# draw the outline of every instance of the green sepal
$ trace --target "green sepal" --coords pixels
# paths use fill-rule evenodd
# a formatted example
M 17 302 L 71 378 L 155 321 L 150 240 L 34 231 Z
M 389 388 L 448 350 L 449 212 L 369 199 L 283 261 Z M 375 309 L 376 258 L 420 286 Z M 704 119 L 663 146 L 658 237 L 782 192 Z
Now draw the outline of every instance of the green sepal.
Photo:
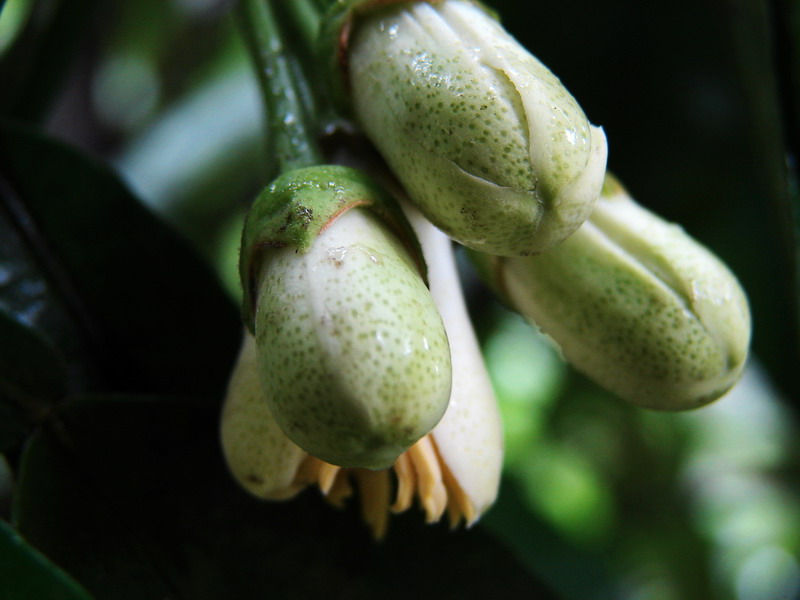
M 445 0 L 335 0 L 324 17 L 320 33 L 319 59 L 329 80 L 328 85 L 334 105 L 343 115 L 350 117 L 348 53 L 349 40 L 359 18 L 376 11 L 390 9 L 394 5 L 408 5 L 420 2 L 426 2 L 430 4 L 439 4 Z M 465 0 L 480 7 L 489 15 L 499 21 L 499 14 L 478 0 Z
M 243 320 L 249 331 L 254 332 L 255 303 L 258 286 L 257 278 L 269 249 L 291 247 L 300 252 L 307 251 L 322 231 L 338 217 L 351 208 L 366 208 L 378 216 L 396 235 L 412 256 L 427 285 L 427 271 L 419 243 L 403 213 L 391 196 L 366 175 L 352 168 L 332 165 L 324 165 L 296 169 L 279 176 L 256 199 L 246 219 L 243 231 L 240 258 L 240 276 L 243 288 Z

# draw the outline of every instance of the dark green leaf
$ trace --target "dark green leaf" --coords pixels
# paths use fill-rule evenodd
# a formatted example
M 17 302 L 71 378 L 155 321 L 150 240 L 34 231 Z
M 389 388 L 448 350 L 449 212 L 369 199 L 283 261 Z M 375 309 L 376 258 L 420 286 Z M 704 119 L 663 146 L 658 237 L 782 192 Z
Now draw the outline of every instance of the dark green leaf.
M 4 315 L 33 330 L 58 358 L 42 365 L 34 361 L 19 367 L 25 372 L 14 375 L 31 379 L 52 377 L 45 371 L 54 361 L 66 364 L 69 390 L 82 389 L 91 377 L 92 370 L 76 320 L 76 315 L 71 313 L 41 267 L 45 260 L 37 255 L 37 248 L 30 244 L 38 238 L 35 228 L 25 214 L 15 209 L 19 204 L 12 191 L 0 173 L 0 310 Z M 39 244 L 40 256 L 47 256 L 47 249 Z M 6 352 L 13 354 L 13 344 L 8 343 Z
M 116 499 L 120 504 L 115 506 L 78 462 L 68 448 L 52 435 L 42 434 L 31 438 L 23 455 L 15 496 L 13 516 L 15 525 L 31 544 L 73 575 L 80 583 L 100 598 L 113 598 L 121 600 L 143 600 L 167 597 L 167 590 L 141 546 L 136 544 L 138 532 L 129 530 L 125 515 L 115 511 L 125 506 L 126 499 Z
M 176 234 L 140 205 L 113 172 L 62 144 L 43 137 L 18 126 L 7 125 L 0 129 L 0 164 L 18 201 L 17 209 L 33 226 L 24 230 L 27 243 L 42 251 L 36 253 L 42 268 L 80 323 L 83 336 L 89 341 L 110 389 L 117 391 L 149 391 L 197 394 L 217 400 L 224 387 L 240 334 L 240 322 L 235 309 L 211 272 Z
M 28 429 L 26 417 L 21 409 L 13 405 L 0 402 L 0 454 L 6 453 L 23 441 Z
M 754 330 L 754 348 L 788 396 L 795 399 L 795 408 L 800 408 L 800 383 L 795 368 L 800 361 L 800 274 L 800 228 L 800 207 L 796 188 L 794 199 L 791 192 L 788 154 L 799 149 L 796 97 L 797 91 L 793 89 L 792 44 L 798 44 L 792 37 L 789 6 L 784 2 L 725 0 L 724 22 L 732 34 L 731 52 L 742 83 L 748 113 L 747 132 L 752 158 L 752 176 L 764 201 L 752 203 L 752 221 L 759 220 L 764 224 L 768 236 L 764 255 L 758 265 L 762 279 L 761 285 L 750 291 L 751 301 L 759 319 Z
M 394 519 L 386 541 L 375 545 L 352 504 L 344 512 L 331 509 L 311 489 L 290 502 L 264 503 L 251 498 L 231 481 L 218 448 L 218 413 L 187 402 L 125 398 L 90 398 L 66 411 L 58 433 L 45 432 L 35 437 L 25 453 L 15 508 L 16 523 L 29 540 L 76 576 L 99 599 L 160 599 L 164 597 L 191 600 L 273 598 L 401 598 L 416 597 L 459 598 L 553 598 L 504 548 L 480 528 L 452 533 L 443 526 L 426 526 L 419 511 Z
M 26 421 L 35 422 L 43 418 L 48 412 L 51 406 L 64 395 L 66 387 L 66 371 L 59 355 L 39 334 L 0 311 L 0 404 L 0 452 L 8 448 L 21 438 L 26 428 Z
M 99 2 L 95 0 L 39 0 L 34 6 L 26 27 L 13 46 L 3 57 L 0 67 L 0 81 L 4 81 L 4 93 L 0 98 L 0 110 L 4 114 L 35 121 L 43 118 L 68 74 L 74 54 L 92 21 L 91 16 Z
M 0 595 L 0 600 L 91 600 L 89 594 L 76 583 L 72 579 L 26 543 L 6 522 L 0 520 Z
M 65 376 L 63 365 L 44 340 L 31 329 L 17 322 L 0 311 L 0 339 L 4 340 L 0 348 L 0 398 L 13 402 L 21 406 L 44 406 L 59 399 L 65 392 L 64 384 Z

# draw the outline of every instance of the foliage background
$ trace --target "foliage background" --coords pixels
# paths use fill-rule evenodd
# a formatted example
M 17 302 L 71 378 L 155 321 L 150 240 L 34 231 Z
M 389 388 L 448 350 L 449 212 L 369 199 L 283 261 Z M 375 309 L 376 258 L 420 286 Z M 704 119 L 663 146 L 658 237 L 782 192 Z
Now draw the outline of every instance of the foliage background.
M 499 307 L 465 267 L 464 280 L 505 418 L 507 459 L 500 501 L 473 531 L 450 534 L 444 526 L 424 526 L 419 512 L 394 519 L 386 543 L 374 546 L 354 507 L 335 512 L 311 490 L 292 503 L 262 504 L 236 488 L 224 469 L 217 442 L 218 405 L 239 339 L 235 267 L 239 228 L 248 203 L 265 183 L 262 112 L 255 78 L 231 14 L 231 3 L 214 0 L 5 0 L 0 15 L 0 447 L 0 599 L 303 598 L 325 594 L 343 598 L 474 597 L 659 600 L 800 598 L 799 379 L 796 158 L 798 154 L 800 4 L 791 0 L 682 0 L 655 4 L 626 1 L 493 2 L 509 30 L 556 72 L 610 139 L 610 166 L 642 204 L 679 223 L 728 262 L 749 293 L 754 317 L 753 359 L 740 387 L 716 405 L 688 414 L 650 413 L 628 407 L 569 369 L 535 331 Z

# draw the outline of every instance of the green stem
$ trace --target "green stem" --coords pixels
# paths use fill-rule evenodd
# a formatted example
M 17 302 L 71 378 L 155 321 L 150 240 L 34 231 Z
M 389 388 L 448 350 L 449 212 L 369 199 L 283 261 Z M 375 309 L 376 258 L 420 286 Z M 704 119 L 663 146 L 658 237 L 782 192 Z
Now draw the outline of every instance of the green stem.
M 277 174 L 293 169 L 323 163 L 323 157 L 316 140 L 315 105 L 297 56 L 292 52 L 276 19 L 271 0 L 241 0 L 237 6 L 237 16 L 246 42 L 256 68 L 265 108 L 268 129 L 267 142 L 267 151 L 270 162 L 268 175 L 272 178 Z
M 276 17 L 286 35 L 287 44 L 300 63 L 305 75 L 303 79 L 309 86 L 315 102 L 315 114 L 320 125 L 334 120 L 336 112 L 330 101 L 330 94 L 326 85 L 329 80 L 329 75 L 326 71 L 328 67 L 327 61 L 320 60 L 319 47 L 319 36 L 323 18 L 323 11 L 319 8 L 317 0 L 294 0 L 275 3 Z
M 319 13 L 323 14 L 329 10 L 332 4 L 331 0 L 310 0 L 314 5 Z
M 322 16 L 320 11 L 315 2 L 311 0 L 294 0 L 285 3 L 291 18 L 302 39 L 303 46 L 307 49 L 307 53 L 311 55 L 315 53 L 319 29 L 321 24 Z

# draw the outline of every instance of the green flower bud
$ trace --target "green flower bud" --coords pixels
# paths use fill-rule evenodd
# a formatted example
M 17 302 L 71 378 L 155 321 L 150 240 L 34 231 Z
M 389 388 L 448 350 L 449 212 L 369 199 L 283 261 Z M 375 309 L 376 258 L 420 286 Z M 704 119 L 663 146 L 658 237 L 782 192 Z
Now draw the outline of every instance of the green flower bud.
M 676 225 L 668 223 L 636 204 L 616 181 L 609 177 L 591 218 L 561 245 L 539 256 L 524 258 L 496 258 L 474 255 L 482 271 L 504 295 L 509 304 L 541 328 L 560 346 L 566 359 L 604 387 L 632 403 L 651 409 L 678 410 L 699 407 L 723 395 L 740 377 L 747 356 L 750 334 L 750 316 L 746 298 L 734 275 L 718 259 Z
M 223 408 L 220 430 L 220 435 L 223 452 L 230 471 L 239 484 L 255 496 L 277 500 L 291 498 L 304 487 L 297 480 L 296 474 L 306 457 L 306 453 L 286 437 L 271 416 L 259 378 L 258 360 L 253 336 L 245 334 L 239 357 L 232 372 Z
M 602 129 L 591 126 L 582 110 L 560 81 L 503 29 L 489 13 L 475 3 L 463 0 L 444 0 L 440 2 L 360 3 L 338 36 L 354 114 L 424 215 L 451 237 L 473 249 L 506 256 L 537 254 L 566 238 L 588 218 L 602 185 L 607 153 L 606 141 Z
M 421 256 L 402 215 L 388 197 L 362 174 L 343 167 L 314 167 L 293 171 L 277 179 L 256 202 L 244 229 L 241 269 L 246 291 L 245 316 L 256 340 L 259 374 L 271 413 L 288 438 L 315 457 L 335 465 L 378 469 L 389 467 L 399 455 L 436 425 L 447 408 L 451 382 L 450 352 L 444 326 L 420 272 Z

